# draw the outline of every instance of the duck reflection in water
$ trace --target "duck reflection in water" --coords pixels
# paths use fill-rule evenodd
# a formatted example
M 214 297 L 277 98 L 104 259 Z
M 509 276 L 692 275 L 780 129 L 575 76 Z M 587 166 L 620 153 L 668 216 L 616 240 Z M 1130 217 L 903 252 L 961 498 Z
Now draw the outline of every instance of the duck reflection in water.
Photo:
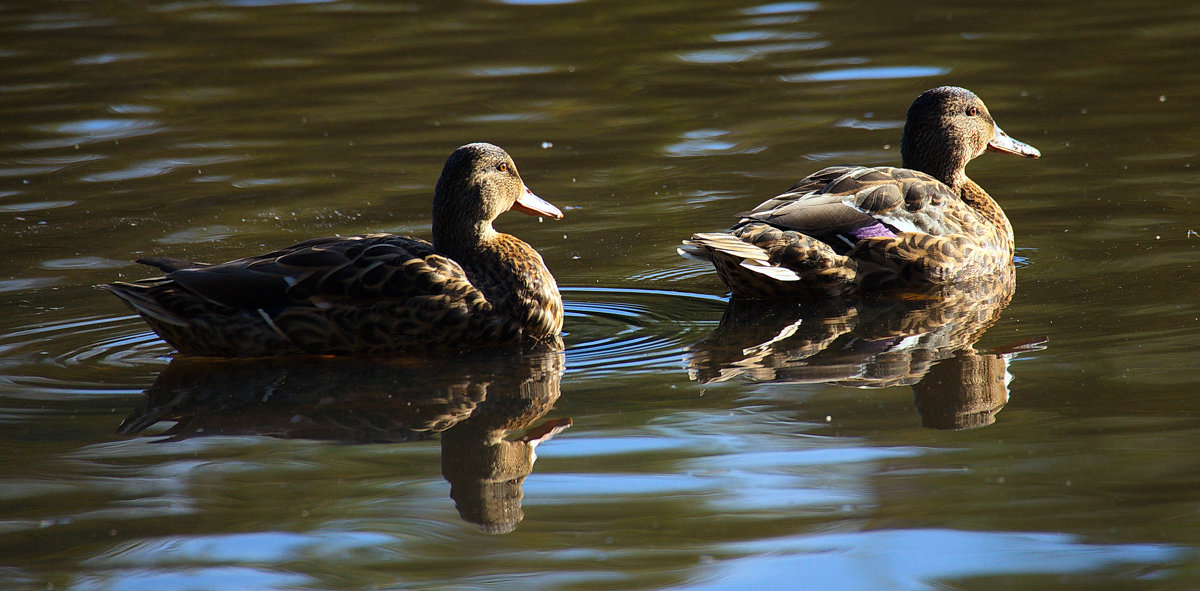
M 431 359 L 361 359 L 322 357 L 234 360 L 176 357 L 145 392 L 145 403 L 126 418 L 118 430 L 123 434 L 141 433 L 160 421 L 176 421 L 162 433 L 171 441 L 206 435 L 260 435 L 357 443 L 399 443 L 441 437 L 441 473 L 451 484 L 451 495 L 462 518 L 489 533 L 509 533 L 522 519 L 522 484 L 536 460 L 534 448 L 571 424 L 570 418 L 553 419 L 531 428 L 559 399 L 564 360 L 561 351 L 514 356 L 493 354 Z M 510 439 L 511 432 L 529 429 Z
M 991 424 L 1008 399 L 1008 359 L 1017 352 L 1043 349 L 1044 338 L 981 352 L 973 346 L 1000 315 L 1014 293 L 1015 277 L 1012 266 L 995 280 L 946 286 L 930 291 L 896 291 L 859 297 L 840 297 L 784 303 L 731 299 L 718 328 L 707 338 L 688 348 L 687 361 L 691 378 L 705 384 L 739 377 L 763 383 L 825 383 L 866 388 L 913 385 L 917 409 L 925 427 L 949 430 L 971 429 Z

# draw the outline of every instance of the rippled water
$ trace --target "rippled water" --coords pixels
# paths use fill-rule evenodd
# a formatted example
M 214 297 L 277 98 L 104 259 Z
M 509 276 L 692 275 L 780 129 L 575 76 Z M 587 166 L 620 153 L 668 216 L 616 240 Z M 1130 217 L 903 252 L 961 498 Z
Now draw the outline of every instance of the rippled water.
M 991 5 L 791 2 L 531 2 L 198 1 L 149 3 L 15 2 L 0 9 L 0 277 L 0 589 L 774 589 L 1189 589 L 1200 586 L 1200 432 L 1196 194 L 1197 8 L 1186 2 Z M 510 150 L 530 187 L 567 213 L 560 222 L 506 215 L 498 225 L 538 248 L 564 288 L 567 348 L 562 356 L 267 364 L 187 363 L 95 284 L 150 275 L 128 261 L 147 253 L 222 261 L 320 235 L 387 231 L 429 236 L 429 198 L 444 159 L 455 146 L 480 139 Z M 724 229 L 734 216 L 828 163 L 895 164 L 904 110 L 919 91 L 948 82 L 978 91 L 1006 132 L 1042 150 L 1036 161 L 985 154 L 969 170 L 1009 212 L 1019 244 L 1015 293 L 959 294 L 947 300 L 730 308 L 712 269 L 675 256 L 675 246 L 693 231 Z

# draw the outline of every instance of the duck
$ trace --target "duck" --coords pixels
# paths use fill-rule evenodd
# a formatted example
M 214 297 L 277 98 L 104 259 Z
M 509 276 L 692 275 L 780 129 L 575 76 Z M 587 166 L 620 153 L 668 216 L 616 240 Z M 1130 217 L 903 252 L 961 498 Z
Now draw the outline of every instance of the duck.
M 216 264 L 185 261 L 167 257 L 149 257 L 136 261 L 166 273 L 158 277 L 101 285 L 140 315 L 154 331 L 182 355 L 210 357 L 266 357 L 301 354 L 332 355 L 382 355 L 408 352 L 447 351 L 513 346 L 531 348 L 562 343 L 563 305 L 557 283 L 536 249 L 517 238 L 494 230 L 493 221 L 509 209 L 560 220 L 563 212 L 531 191 L 524 183 L 510 154 L 490 143 L 471 143 L 458 148 L 448 157 L 434 190 L 431 240 L 382 233 L 308 240 L 273 252 Z
M 695 233 L 677 250 L 682 256 L 711 263 L 734 298 L 770 300 L 833 297 L 893 290 L 924 290 L 997 276 L 1013 265 L 1014 235 L 1010 222 L 996 201 L 964 172 L 968 163 L 988 150 L 1034 159 L 1041 156 L 1037 149 L 1008 135 L 998 126 L 983 101 L 967 88 L 943 86 L 922 92 L 908 109 L 901 139 L 901 167 L 844 165 L 827 167 L 800 180 L 788 190 L 739 215 L 739 221 L 725 232 Z

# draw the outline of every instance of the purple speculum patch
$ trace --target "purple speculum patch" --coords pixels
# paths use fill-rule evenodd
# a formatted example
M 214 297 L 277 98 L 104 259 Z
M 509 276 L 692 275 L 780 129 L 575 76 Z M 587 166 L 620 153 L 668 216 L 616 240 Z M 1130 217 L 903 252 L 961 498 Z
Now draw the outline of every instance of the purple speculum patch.
M 895 237 L 896 235 L 887 225 L 881 222 L 876 223 L 853 229 L 846 233 L 850 237 L 856 241 L 868 238 L 882 237 L 887 238 Z

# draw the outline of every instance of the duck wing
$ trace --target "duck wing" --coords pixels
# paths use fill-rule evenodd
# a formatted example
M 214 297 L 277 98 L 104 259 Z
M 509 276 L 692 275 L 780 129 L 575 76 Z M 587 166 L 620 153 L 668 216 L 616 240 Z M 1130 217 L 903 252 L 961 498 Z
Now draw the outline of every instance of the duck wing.
M 256 309 L 303 305 L 322 307 L 338 301 L 396 299 L 404 300 L 414 296 L 474 290 L 462 268 L 455 262 L 436 253 L 430 243 L 420 239 L 383 234 L 351 237 L 333 237 L 310 240 L 273 252 L 213 265 L 188 264 L 172 259 L 145 259 L 138 261 L 167 271 L 166 277 L 185 289 L 212 302 L 235 308 Z
M 381 234 L 309 240 L 275 252 L 212 265 L 193 265 L 173 259 L 147 259 L 142 262 L 168 271 L 165 276 L 104 286 L 131 306 L 165 339 L 185 354 L 226 356 L 260 356 L 300 352 L 323 353 L 371 353 L 410 349 L 460 347 L 474 342 L 504 344 L 520 336 L 522 326 L 497 315 L 485 296 L 473 285 L 459 264 L 435 252 L 430 243 L 413 238 Z
M 858 167 L 839 166 L 824 169 L 800 181 L 788 191 L 765 202 L 743 216 L 742 224 L 753 221 L 762 222 L 783 230 L 793 230 L 826 242 L 842 253 L 864 238 L 893 237 L 902 232 L 918 232 L 937 236 L 954 232 L 944 213 L 946 203 L 959 200 L 952 189 L 929 175 L 908 169 L 889 167 Z
M 696 233 L 678 250 L 685 256 L 710 260 L 734 296 L 750 298 L 819 297 L 842 295 L 861 288 L 878 289 L 898 285 L 943 284 L 964 275 L 984 275 L 1003 261 L 988 249 L 973 248 L 982 240 L 991 240 L 981 217 L 950 188 L 927 174 L 903 168 L 841 166 L 826 168 L 802 180 L 791 189 L 742 214 L 741 220 L 725 233 Z

